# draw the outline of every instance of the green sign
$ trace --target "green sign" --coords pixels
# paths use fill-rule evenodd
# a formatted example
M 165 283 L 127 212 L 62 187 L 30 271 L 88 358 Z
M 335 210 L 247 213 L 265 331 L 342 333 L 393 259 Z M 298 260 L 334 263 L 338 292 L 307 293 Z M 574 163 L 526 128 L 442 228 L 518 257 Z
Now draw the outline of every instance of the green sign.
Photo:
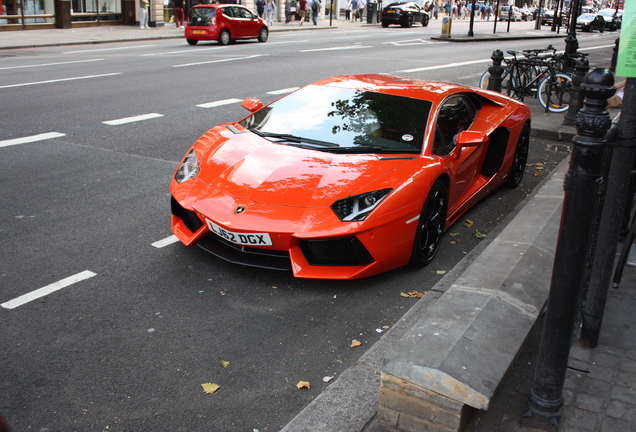
M 633 78 L 636 77 L 636 1 L 625 2 L 625 6 L 622 24 L 617 62 L 616 75 L 621 76 Z

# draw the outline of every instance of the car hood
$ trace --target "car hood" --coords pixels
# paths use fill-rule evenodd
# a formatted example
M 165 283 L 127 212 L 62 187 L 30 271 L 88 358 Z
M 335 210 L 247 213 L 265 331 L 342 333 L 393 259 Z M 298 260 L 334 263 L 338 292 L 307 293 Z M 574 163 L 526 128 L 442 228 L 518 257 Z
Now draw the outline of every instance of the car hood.
M 218 192 L 237 198 L 247 198 L 263 204 L 302 206 L 329 206 L 337 199 L 363 192 L 365 187 L 401 165 L 416 157 L 416 155 L 408 155 L 401 157 L 367 154 L 337 154 L 303 149 L 287 145 L 273 143 L 250 132 L 236 134 L 223 127 L 217 127 L 211 131 L 214 137 L 205 136 L 215 141 L 201 163 L 201 171 L 197 180 L 204 182 L 210 190 L 206 195 L 211 196 Z

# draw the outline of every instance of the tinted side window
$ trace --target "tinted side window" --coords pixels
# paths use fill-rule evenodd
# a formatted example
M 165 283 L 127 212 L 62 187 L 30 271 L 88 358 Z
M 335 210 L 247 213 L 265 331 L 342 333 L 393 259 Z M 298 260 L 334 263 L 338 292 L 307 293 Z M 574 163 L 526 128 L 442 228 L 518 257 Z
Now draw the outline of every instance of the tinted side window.
M 223 7 L 222 10 L 223 14 L 229 17 L 233 17 L 234 15 L 231 7 Z
M 475 110 L 472 104 L 468 103 L 463 96 L 453 96 L 445 101 L 440 109 L 437 120 L 433 150 L 433 154 L 438 155 L 446 155 L 452 152 L 455 146 L 455 138 L 458 133 L 469 128 L 473 121 L 475 114 Z

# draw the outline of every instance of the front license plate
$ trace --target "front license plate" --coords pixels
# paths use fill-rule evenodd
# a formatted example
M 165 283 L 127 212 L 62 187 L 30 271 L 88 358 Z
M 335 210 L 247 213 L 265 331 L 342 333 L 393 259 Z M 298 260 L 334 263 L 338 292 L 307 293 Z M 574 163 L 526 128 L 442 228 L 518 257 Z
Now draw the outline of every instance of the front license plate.
M 238 245 L 257 246 L 272 246 L 273 244 L 268 233 L 237 233 L 229 231 L 206 219 L 208 227 L 212 232 L 228 241 Z
M 206 31 L 204 30 L 193 30 L 193 34 L 206 34 Z
M 390 14 L 394 14 L 397 12 L 393 10 L 389 10 L 389 11 L 386 12 Z

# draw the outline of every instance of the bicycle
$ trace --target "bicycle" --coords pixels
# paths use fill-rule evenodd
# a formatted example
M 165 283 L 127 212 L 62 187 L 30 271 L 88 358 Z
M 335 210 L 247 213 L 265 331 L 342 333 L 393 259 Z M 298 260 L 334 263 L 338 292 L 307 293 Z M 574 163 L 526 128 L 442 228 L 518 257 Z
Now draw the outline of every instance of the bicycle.
M 550 44 L 547 48 L 531 49 L 520 51 L 507 51 L 507 53 L 513 57 L 511 58 L 504 58 L 502 64 L 503 69 L 502 78 L 502 88 L 506 88 L 508 76 L 510 71 L 510 65 L 514 62 L 518 60 L 517 55 L 521 54 L 527 58 L 542 58 L 541 56 L 551 52 L 553 56 L 556 52 L 556 48 Z M 488 88 L 490 73 L 487 69 L 481 76 L 479 82 L 479 87 L 486 89 Z

